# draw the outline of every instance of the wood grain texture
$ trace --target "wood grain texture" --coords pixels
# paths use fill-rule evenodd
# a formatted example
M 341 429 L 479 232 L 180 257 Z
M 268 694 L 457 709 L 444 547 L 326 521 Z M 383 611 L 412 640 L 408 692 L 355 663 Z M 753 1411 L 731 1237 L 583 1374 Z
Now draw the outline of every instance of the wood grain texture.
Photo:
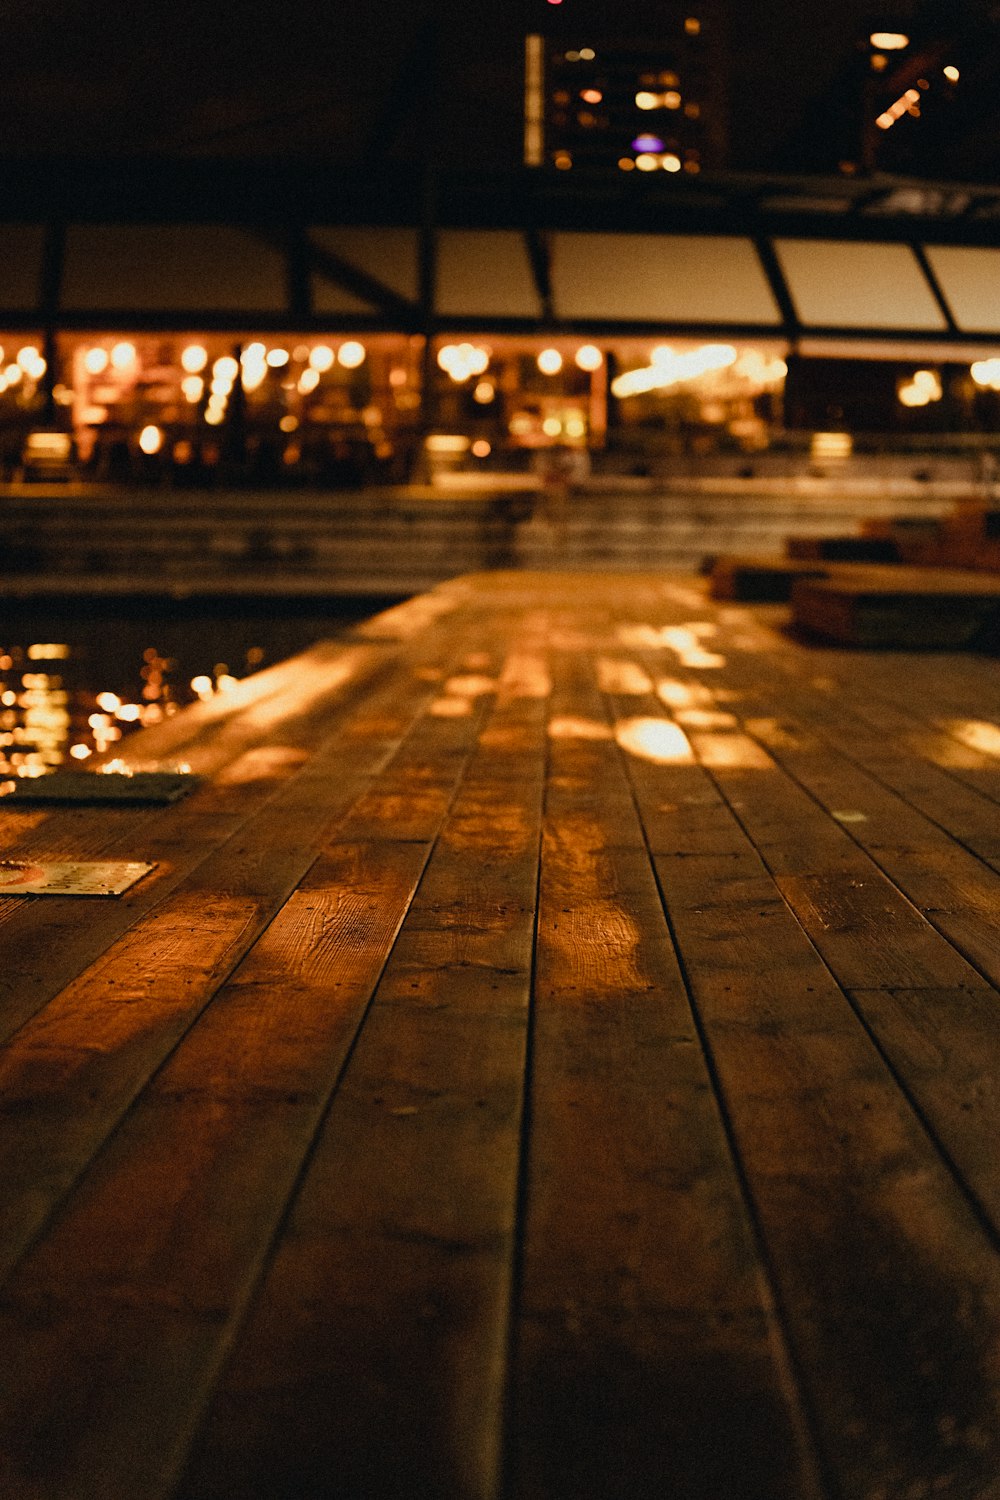
M 696 578 L 550 572 L 469 575 L 247 685 L 242 701 L 199 708 L 128 752 L 197 759 L 205 778 L 195 795 L 167 810 L 0 812 L 0 837 L 20 852 L 158 859 L 156 875 L 116 902 L 5 899 L 0 908 L 0 1490 L 14 1500 L 377 1500 L 383 1495 L 490 1500 L 909 1500 L 937 1495 L 994 1500 L 1000 1468 L 1000 1192 L 996 1168 L 1000 688 L 992 660 L 802 645 L 781 631 L 778 607 L 712 600 Z

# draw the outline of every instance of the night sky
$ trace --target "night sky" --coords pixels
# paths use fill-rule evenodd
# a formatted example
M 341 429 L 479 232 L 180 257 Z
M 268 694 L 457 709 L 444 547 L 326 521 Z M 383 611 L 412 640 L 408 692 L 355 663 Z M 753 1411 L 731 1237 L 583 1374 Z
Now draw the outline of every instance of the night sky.
M 171 5 L 135 0 L 5 0 L 0 21 L 0 156 L 38 153 L 301 156 L 336 162 L 369 159 L 406 160 L 420 131 L 415 86 L 422 70 L 420 43 L 429 16 L 439 23 L 444 41 L 438 88 L 443 156 L 457 164 L 497 168 L 517 162 L 520 146 L 520 63 L 523 32 L 551 25 L 554 7 L 541 0 L 422 4 L 417 0 L 365 0 L 352 6 L 333 0 L 177 0 Z M 730 0 L 723 7 L 733 65 L 730 117 L 732 166 L 748 169 L 771 168 L 812 115 L 812 103 L 828 95 L 876 10 L 885 21 L 901 25 L 934 9 L 929 0 L 889 0 L 879 9 L 866 0 L 807 5 L 798 0 Z M 596 25 L 603 14 L 620 27 L 642 6 L 563 0 L 557 13 L 563 24 L 575 13 Z M 949 14 L 982 20 L 997 9 L 986 0 L 959 0 Z M 394 87 L 405 104 L 393 110 Z

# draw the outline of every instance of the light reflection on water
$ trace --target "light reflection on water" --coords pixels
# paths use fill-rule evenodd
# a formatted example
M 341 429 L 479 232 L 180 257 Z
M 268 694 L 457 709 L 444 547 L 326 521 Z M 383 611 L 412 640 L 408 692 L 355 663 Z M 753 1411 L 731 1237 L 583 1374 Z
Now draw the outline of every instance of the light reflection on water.
M 0 777 L 39 776 L 65 763 L 82 766 L 143 726 L 158 723 L 189 703 L 228 691 L 241 679 L 324 638 L 331 638 L 384 605 L 382 600 L 332 601 L 329 609 L 278 602 L 272 607 L 209 610 L 182 605 L 157 611 L 121 606 L 64 605 L 6 608 L 0 616 Z

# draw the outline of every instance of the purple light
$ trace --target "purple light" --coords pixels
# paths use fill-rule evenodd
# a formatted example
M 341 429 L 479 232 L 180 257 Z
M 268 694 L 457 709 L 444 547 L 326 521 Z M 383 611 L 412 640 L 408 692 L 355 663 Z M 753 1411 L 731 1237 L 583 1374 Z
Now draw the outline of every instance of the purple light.
M 632 141 L 632 149 L 641 153 L 661 152 L 664 148 L 664 142 L 657 136 L 650 134 L 641 134 Z

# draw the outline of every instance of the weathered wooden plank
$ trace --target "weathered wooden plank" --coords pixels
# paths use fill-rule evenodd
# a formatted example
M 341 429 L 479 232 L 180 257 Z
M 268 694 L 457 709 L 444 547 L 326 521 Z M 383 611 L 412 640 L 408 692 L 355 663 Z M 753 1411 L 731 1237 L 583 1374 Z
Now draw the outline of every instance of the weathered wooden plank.
M 802 1498 L 823 1493 L 769 1286 L 633 807 L 625 811 L 626 780 L 613 742 L 586 738 L 582 748 L 615 755 L 601 765 L 602 782 L 614 792 L 602 807 L 589 784 L 566 780 L 548 809 L 542 855 L 526 1210 L 511 1412 L 511 1494 L 530 1500 L 662 1495 Z M 565 685 L 561 698 L 566 721 L 592 726 L 593 696 Z
M 147 859 L 157 864 L 154 874 L 117 902 L 101 903 L 82 925 L 76 900 L 9 898 L 0 904 L 0 1030 L 6 1036 L 77 975 L 144 914 L 149 913 L 268 803 L 277 790 L 295 798 L 287 783 L 308 768 L 308 757 L 323 750 L 334 777 L 343 776 L 343 784 L 354 797 L 363 792 L 366 780 L 390 758 L 433 689 L 423 678 L 420 654 L 412 665 L 404 661 L 388 685 L 353 713 L 328 696 L 304 713 L 294 713 L 296 699 L 289 704 L 289 716 L 265 727 L 245 725 L 230 749 L 236 759 L 218 761 L 213 777 L 182 803 L 154 814 L 116 809 L 114 819 L 89 809 L 58 810 L 30 829 L 17 848 L 16 858 L 64 853 Z M 216 867 L 223 871 L 229 855 L 218 853 Z M 133 754 L 142 760 L 144 731 Z M 342 812 L 352 797 L 333 804 Z
M 0 1316 L 8 1357 L 0 1384 L 0 1488 L 8 1496 L 155 1496 L 167 1493 L 201 1405 L 206 1380 L 216 1371 L 252 1286 L 427 856 L 421 845 L 372 843 L 329 848 L 147 1090 L 42 1244 L 24 1260 L 0 1298 Z M 32 1087 L 24 1100 L 36 1118 L 55 1090 Z M 61 1166 L 50 1140 L 43 1180 L 53 1180 Z M 42 1304 L 49 1308 L 43 1332 L 36 1322 Z M 92 1045 L 112 1047 L 115 1038 L 97 1037 Z M 36 1179 L 40 1168 L 37 1144 L 31 1151 Z
M 846 1495 L 904 1494 L 913 1484 L 950 1484 L 955 1492 L 982 1493 L 996 1473 L 1000 1435 L 995 1359 L 1000 1278 L 992 1246 L 885 1065 L 763 870 L 755 880 L 730 880 L 725 863 L 660 858 L 656 860 L 666 904 L 693 984 L 773 1267 L 799 1367 L 809 1386 L 826 1459 Z
M 302 1189 L 234 1355 L 180 1495 L 193 1498 L 293 1492 L 296 1496 L 414 1494 L 450 1500 L 482 1500 L 496 1495 L 515 1212 L 544 756 L 544 701 L 499 701 L 484 730 L 484 759 L 474 756 L 406 920 L 312 1157 Z M 517 723 L 533 722 L 534 766 L 528 777 L 516 736 L 513 758 L 523 768 L 516 781 L 500 773 L 508 714 Z
M 833 981 L 740 824 L 752 806 L 753 838 L 770 857 L 772 848 L 794 849 L 804 823 L 792 800 L 772 795 L 773 763 L 757 748 L 719 730 L 711 776 L 743 775 L 726 850 L 724 817 L 707 832 L 708 853 L 700 854 L 689 830 L 681 853 L 654 856 L 665 903 L 716 1069 L 772 1267 L 792 1346 L 818 1423 L 822 1452 L 840 1494 L 903 1494 L 911 1484 L 938 1483 L 975 1493 L 996 1471 L 1000 1399 L 993 1367 L 1000 1278 L 989 1238 L 842 991 Z M 689 822 L 692 797 L 709 773 L 695 764 L 642 761 L 629 757 L 640 808 L 673 804 Z M 970 1358 L 976 1390 L 973 1404 L 957 1401 L 951 1383 L 956 1365 L 932 1360 L 935 1344 L 947 1338 Z M 882 961 L 888 972 L 940 972 L 938 954 L 913 954 L 899 942 Z M 952 1316 L 959 1306 L 979 1306 L 982 1327 Z

